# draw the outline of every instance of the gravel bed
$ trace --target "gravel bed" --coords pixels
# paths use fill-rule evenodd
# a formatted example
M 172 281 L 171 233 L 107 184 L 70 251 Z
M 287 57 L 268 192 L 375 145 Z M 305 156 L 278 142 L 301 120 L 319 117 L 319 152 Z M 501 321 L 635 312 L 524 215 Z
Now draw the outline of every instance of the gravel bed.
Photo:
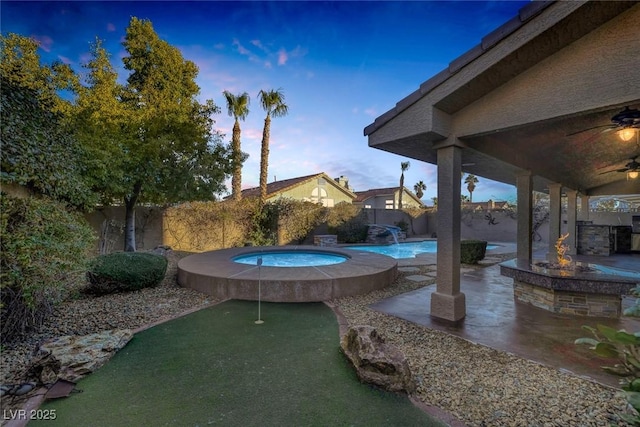
M 407 357 L 418 384 L 416 398 L 427 404 L 442 408 L 470 426 L 597 426 L 624 425 L 616 414 L 626 411 L 626 402 L 612 389 L 536 363 L 403 320 L 369 309 L 368 305 L 388 297 L 424 287 L 426 283 L 407 280 L 401 275 L 391 287 L 364 295 L 331 301 L 344 315 L 350 325 L 366 324 L 375 327 L 385 339 L 399 347 Z M 3 347 L 0 356 L 1 384 L 10 384 L 22 381 L 21 375 L 31 359 L 33 350 L 41 343 L 61 335 L 82 335 L 109 329 L 136 329 L 214 302 L 210 297 L 193 290 L 179 287 L 176 282 L 177 261 L 188 253 L 168 252 L 169 267 L 166 279 L 160 286 L 131 293 L 108 295 L 100 297 L 81 296 L 61 304 L 40 330 L 17 342 Z M 418 266 L 421 275 L 434 270 L 436 266 Z M 15 408 L 21 401 L 11 403 L 3 402 L 2 409 Z
M 417 283 L 405 280 L 402 275 L 391 287 L 360 296 L 339 299 L 331 301 L 343 314 L 350 325 L 369 325 L 375 327 L 385 339 L 403 351 L 408 360 L 418 386 L 416 396 L 420 401 L 447 411 L 469 426 L 594 426 L 627 425 L 616 415 L 627 411 L 626 401 L 610 388 L 510 354 L 472 343 L 460 338 L 369 309 L 368 305 L 389 297 L 425 286 L 425 282 Z M 421 267 L 422 275 L 436 267 Z

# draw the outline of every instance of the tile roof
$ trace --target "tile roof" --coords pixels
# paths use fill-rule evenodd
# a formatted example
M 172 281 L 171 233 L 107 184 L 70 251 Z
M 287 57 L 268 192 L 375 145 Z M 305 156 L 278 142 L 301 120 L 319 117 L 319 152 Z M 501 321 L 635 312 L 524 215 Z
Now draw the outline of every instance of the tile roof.
M 378 196 L 394 194 L 398 189 L 398 187 L 390 187 L 392 188 L 387 188 L 371 189 L 364 191 L 355 192 L 356 196 L 355 202 L 362 202 L 370 198 Z
M 394 195 L 397 191 L 399 187 L 391 187 L 387 188 L 370 189 L 365 191 L 355 192 L 356 196 L 355 202 L 363 202 L 373 197 L 389 195 Z M 416 201 L 423 205 L 423 202 L 412 192 L 406 187 L 404 187 L 405 193 L 412 197 Z

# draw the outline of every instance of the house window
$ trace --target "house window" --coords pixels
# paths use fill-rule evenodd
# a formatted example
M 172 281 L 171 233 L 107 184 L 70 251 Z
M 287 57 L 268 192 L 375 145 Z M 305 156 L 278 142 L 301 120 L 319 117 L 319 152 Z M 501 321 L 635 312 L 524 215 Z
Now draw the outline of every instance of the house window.
M 364 207 L 366 209 L 372 209 L 372 205 L 368 204 L 365 204 Z
M 394 200 L 392 199 L 385 201 L 385 209 L 394 209 Z
M 334 203 L 334 200 L 328 198 L 328 194 L 326 188 L 317 187 L 312 190 L 310 201 L 312 202 L 321 204 L 326 207 L 333 207 Z

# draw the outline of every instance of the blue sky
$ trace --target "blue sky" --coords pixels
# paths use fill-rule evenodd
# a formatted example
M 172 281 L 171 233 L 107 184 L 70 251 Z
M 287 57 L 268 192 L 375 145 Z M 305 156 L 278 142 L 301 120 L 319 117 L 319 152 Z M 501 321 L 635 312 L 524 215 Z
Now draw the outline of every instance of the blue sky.
M 243 189 L 259 184 L 259 154 L 264 115 L 257 96 L 261 89 L 283 89 L 289 109 L 288 116 L 272 120 L 269 182 L 326 171 L 330 177 L 346 176 L 356 191 L 399 185 L 400 162 L 409 160 L 411 165 L 405 176 L 405 185 L 410 188 L 421 179 L 428 186 L 423 198 L 428 204 L 437 191 L 435 166 L 368 147 L 363 131 L 375 118 L 393 107 L 397 101 L 416 90 L 420 84 L 448 66 L 449 62 L 479 43 L 482 37 L 516 15 L 526 1 L 454 2 L 450 1 L 280 2 L 151 1 L 23 2 L 1 1 L 0 6 L 2 34 L 12 32 L 33 37 L 41 42 L 40 54 L 44 62 L 60 60 L 82 72 L 81 64 L 88 59 L 89 44 L 97 37 L 102 39 L 124 81 L 125 76 L 121 58 L 126 55 L 121 43 L 131 16 L 150 20 L 160 37 L 181 50 L 184 57 L 196 63 L 200 70 L 198 78 L 202 99 L 213 99 L 223 110 L 215 119 L 217 128 L 230 140 L 233 119 L 227 115 L 222 91 L 248 92 L 251 97 L 250 113 L 242 127 L 242 149 L 250 155 L 243 169 Z M 472 199 L 515 200 L 515 188 L 480 178 Z

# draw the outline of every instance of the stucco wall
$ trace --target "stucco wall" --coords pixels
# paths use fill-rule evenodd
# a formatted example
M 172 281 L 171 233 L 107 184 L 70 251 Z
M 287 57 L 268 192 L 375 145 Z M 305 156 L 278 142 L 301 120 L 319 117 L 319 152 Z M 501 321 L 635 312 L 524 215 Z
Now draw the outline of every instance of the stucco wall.
M 94 211 L 84 215 L 87 220 L 99 237 L 96 247 L 96 253 L 124 250 L 124 225 L 125 221 L 124 217 L 125 209 L 121 206 L 115 207 L 99 207 Z M 163 209 L 159 207 L 136 207 L 136 246 L 137 250 L 145 250 L 152 249 L 163 244 L 163 237 L 162 233 L 163 221 Z

